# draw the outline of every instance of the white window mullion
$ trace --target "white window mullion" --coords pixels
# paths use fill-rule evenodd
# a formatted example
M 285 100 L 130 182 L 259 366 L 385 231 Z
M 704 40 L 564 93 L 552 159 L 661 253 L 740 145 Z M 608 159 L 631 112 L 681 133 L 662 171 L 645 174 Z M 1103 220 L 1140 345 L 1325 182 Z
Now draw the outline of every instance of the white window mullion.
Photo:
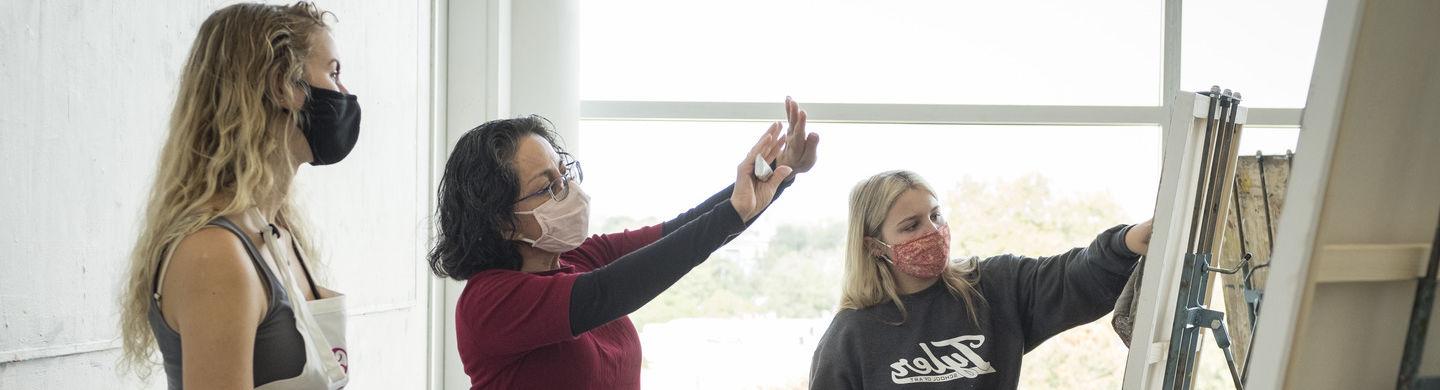
M 1182 65 L 1182 44 L 1183 20 L 1182 15 L 1183 5 L 1181 0 L 1164 0 L 1164 23 L 1162 39 L 1163 48 L 1162 53 L 1161 89 L 1159 99 L 1162 104 L 1172 104 L 1173 96 L 1180 88 Z

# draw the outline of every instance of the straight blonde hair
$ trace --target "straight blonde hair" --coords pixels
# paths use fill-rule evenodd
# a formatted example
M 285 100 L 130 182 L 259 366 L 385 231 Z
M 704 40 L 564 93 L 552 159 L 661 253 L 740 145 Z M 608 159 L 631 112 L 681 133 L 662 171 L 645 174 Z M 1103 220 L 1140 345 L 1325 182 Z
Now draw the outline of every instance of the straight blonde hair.
M 907 310 L 899 298 L 897 285 L 891 272 L 884 260 L 871 255 L 865 246 L 865 237 L 879 239 L 885 217 L 898 198 L 905 192 L 913 189 L 921 190 L 935 197 L 936 193 L 919 175 L 909 171 L 898 170 L 879 173 L 858 183 L 851 192 L 841 304 L 842 309 L 859 310 L 891 301 L 899 310 L 901 317 L 894 325 L 904 324 L 908 316 Z M 983 300 L 975 286 L 979 282 L 974 259 L 966 261 L 949 263 L 941 276 L 941 281 L 953 296 L 963 301 L 972 321 L 978 326 L 977 302 L 983 304 Z
M 233 214 L 264 204 L 279 204 L 277 223 L 286 226 L 307 258 L 316 258 L 308 251 L 310 240 L 289 193 L 295 162 L 290 153 L 290 134 L 299 122 L 299 112 L 288 108 L 305 97 L 303 74 L 312 34 L 326 32 L 325 13 L 307 1 L 288 6 L 245 3 L 228 6 L 211 14 L 201 25 L 185 64 L 153 184 L 143 216 L 140 234 L 129 257 L 130 267 L 122 286 L 120 326 L 123 351 L 118 368 L 148 378 L 156 364 L 150 358 L 156 344 L 147 320 L 157 264 L 181 240 L 219 216 Z

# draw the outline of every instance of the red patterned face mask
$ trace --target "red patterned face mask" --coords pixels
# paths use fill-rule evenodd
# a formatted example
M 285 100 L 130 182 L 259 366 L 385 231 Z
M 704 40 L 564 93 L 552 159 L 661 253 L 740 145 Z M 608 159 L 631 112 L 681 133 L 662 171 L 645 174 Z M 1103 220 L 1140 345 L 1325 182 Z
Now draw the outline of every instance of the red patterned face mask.
M 943 225 L 935 231 L 907 242 L 893 246 L 880 242 L 890 248 L 894 257 L 887 259 L 898 270 L 913 277 L 925 279 L 937 277 L 942 273 L 949 261 L 950 234 L 948 225 Z

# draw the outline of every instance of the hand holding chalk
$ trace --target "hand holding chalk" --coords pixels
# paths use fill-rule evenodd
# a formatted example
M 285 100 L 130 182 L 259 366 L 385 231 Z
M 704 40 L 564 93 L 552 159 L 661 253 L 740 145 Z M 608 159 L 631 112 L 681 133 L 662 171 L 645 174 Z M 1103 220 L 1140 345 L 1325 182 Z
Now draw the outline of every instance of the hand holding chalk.
M 780 185 L 792 172 L 792 167 L 780 165 L 772 170 L 767 161 L 774 160 L 782 153 L 785 143 L 780 137 L 781 123 L 775 122 L 757 142 L 738 166 L 735 184 L 730 198 L 731 204 L 743 222 L 748 222 L 771 204 Z
M 760 155 L 756 155 L 754 162 L 754 177 L 760 181 L 767 181 L 773 172 L 768 163 Z

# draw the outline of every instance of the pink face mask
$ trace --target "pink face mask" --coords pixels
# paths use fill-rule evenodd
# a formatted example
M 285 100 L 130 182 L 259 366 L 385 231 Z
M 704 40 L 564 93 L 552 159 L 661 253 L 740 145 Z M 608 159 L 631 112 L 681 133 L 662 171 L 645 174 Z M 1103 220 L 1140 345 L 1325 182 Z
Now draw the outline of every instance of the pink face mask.
M 944 270 L 949 261 L 950 234 L 948 225 L 943 225 L 935 231 L 904 243 L 893 246 L 886 244 L 882 241 L 875 240 L 891 249 L 893 256 L 886 259 L 899 271 L 914 277 L 925 279 L 938 277 Z
M 588 202 L 590 198 L 573 180 L 569 185 L 570 193 L 565 199 L 558 201 L 549 199 L 532 211 L 515 212 L 515 214 L 530 214 L 535 218 L 541 230 L 541 236 L 536 239 L 522 238 L 518 240 L 529 243 L 535 248 L 553 253 L 564 253 L 575 249 L 582 245 L 588 236 L 589 216 Z

